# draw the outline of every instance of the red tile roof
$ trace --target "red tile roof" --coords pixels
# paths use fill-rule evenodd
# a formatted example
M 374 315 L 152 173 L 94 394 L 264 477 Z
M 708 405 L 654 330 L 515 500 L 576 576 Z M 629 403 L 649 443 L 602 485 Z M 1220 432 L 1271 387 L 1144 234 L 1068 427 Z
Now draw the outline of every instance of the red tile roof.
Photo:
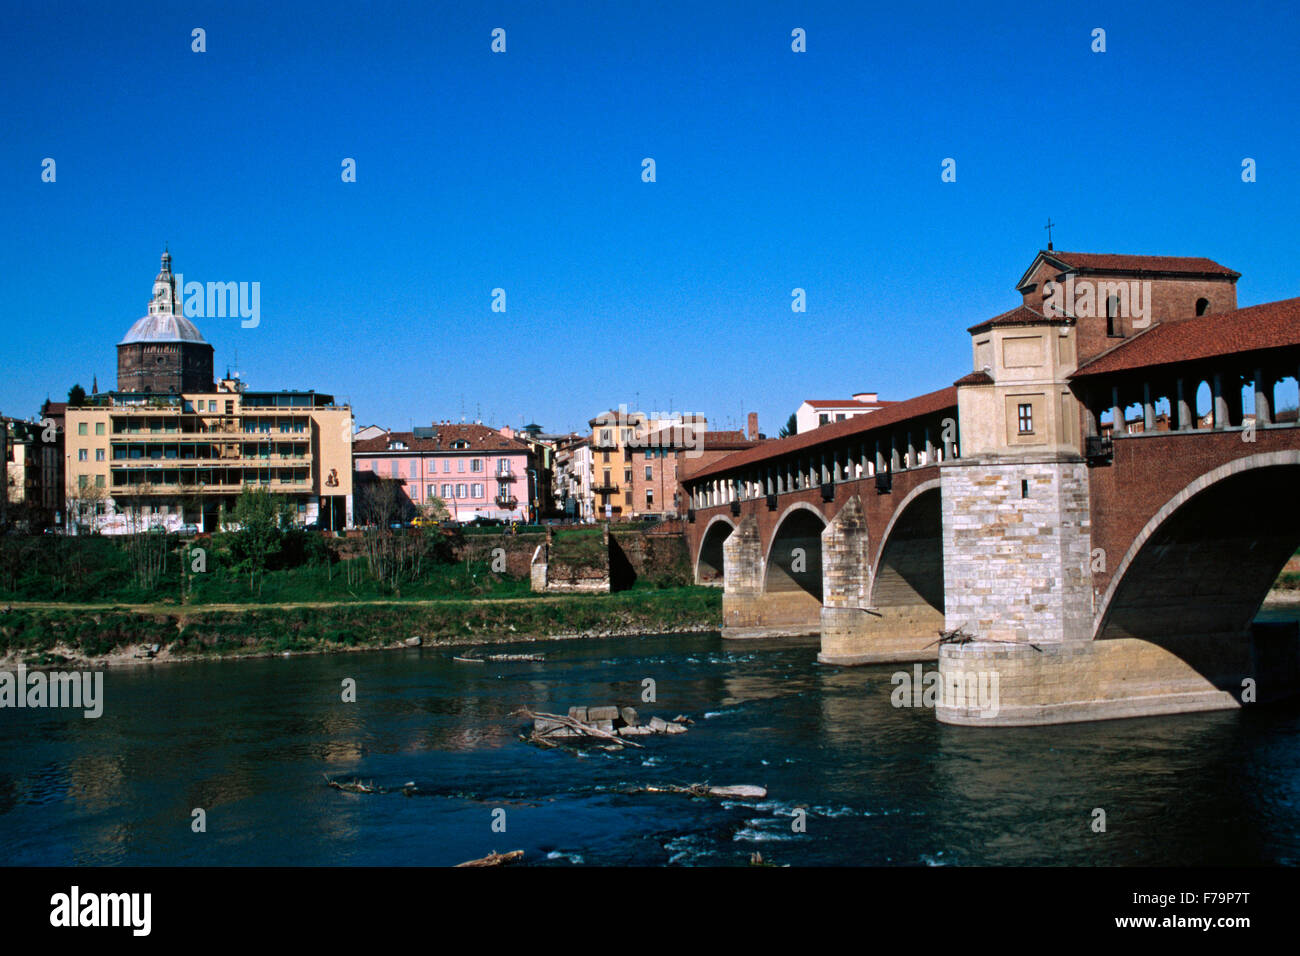
M 1240 274 L 1208 258 L 1115 254 L 1080 253 L 1042 250 L 1040 254 L 1057 260 L 1076 269 L 1101 272 L 1132 272 L 1228 276 L 1238 278 Z
M 412 432 L 392 432 L 372 438 L 355 441 L 353 445 L 354 455 L 370 455 L 391 452 L 449 452 L 463 449 L 453 449 L 452 443 L 459 440 L 469 441 L 469 447 L 465 451 L 485 451 L 526 452 L 530 449 L 525 443 L 505 436 L 496 430 L 485 426 L 472 423 L 434 425 L 434 438 L 415 438 Z M 390 448 L 390 442 L 400 442 L 406 446 L 402 449 Z
M 1158 323 L 1082 365 L 1070 378 L 1075 378 L 1290 346 L 1300 346 L 1300 297 L 1230 311 Z
M 990 374 L 982 370 L 975 371 L 961 378 L 954 382 L 954 386 L 973 385 L 990 385 L 994 384 L 994 380 Z
M 957 407 L 957 388 L 949 387 L 907 400 L 893 402 L 887 407 L 868 415 L 857 416 L 784 439 L 762 442 L 749 449 L 726 456 L 690 475 L 687 481 L 722 473 L 741 467 L 832 442 L 845 437 L 869 433 L 890 425 Z
M 1058 325 L 1067 324 L 1073 320 L 1063 316 L 1047 316 L 1041 313 L 1021 305 L 997 316 L 991 318 L 969 328 L 968 332 L 972 334 L 985 331 L 994 326 L 1034 325 L 1047 324 Z

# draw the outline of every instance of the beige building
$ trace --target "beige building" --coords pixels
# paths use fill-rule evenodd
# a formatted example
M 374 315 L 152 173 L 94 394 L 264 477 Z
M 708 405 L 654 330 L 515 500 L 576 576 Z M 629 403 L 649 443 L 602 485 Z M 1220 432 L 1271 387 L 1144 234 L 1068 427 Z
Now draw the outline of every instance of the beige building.
M 69 527 L 111 533 L 126 533 L 141 527 L 162 526 L 174 531 L 191 524 L 206 532 L 216 530 L 243 487 L 264 488 L 289 499 L 301 523 L 339 529 L 352 525 L 352 414 L 349 406 L 336 404 L 331 396 L 309 391 L 250 391 L 234 380 L 223 380 L 214 391 L 177 395 L 112 393 L 105 405 L 67 408 L 65 444 Z
M 153 526 L 176 531 L 189 524 L 203 531 L 217 530 L 243 488 L 263 488 L 290 501 L 299 522 L 339 530 L 352 524 L 352 461 L 353 419 L 350 407 L 316 391 L 252 391 L 234 377 L 211 384 L 210 376 L 189 374 L 186 348 L 208 347 L 194 324 L 181 315 L 169 256 L 164 257 L 163 271 L 156 277 L 148 314 L 133 325 L 124 343 L 162 368 L 171 368 L 165 391 L 140 376 L 138 363 L 119 361 L 118 390 L 90 397 L 88 405 L 66 408 L 64 452 L 67 527 L 74 532 L 128 533 Z M 174 354 L 165 350 L 173 345 L 182 350 Z

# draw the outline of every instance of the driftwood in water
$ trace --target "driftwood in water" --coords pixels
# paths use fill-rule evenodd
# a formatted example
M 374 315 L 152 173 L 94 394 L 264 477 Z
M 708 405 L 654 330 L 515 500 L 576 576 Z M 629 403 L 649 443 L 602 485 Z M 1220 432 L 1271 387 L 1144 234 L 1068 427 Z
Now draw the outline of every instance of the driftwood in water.
M 553 722 L 578 732 L 582 736 L 596 737 L 624 745 L 643 749 L 641 745 L 631 740 L 613 733 L 604 731 L 564 715 L 559 715 L 540 712 L 533 712 L 526 708 L 522 708 L 518 713 L 527 718 L 535 721 L 539 719 Z M 546 732 L 533 730 L 533 739 L 546 737 Z
M 479 867 L 500 866 L 515 862 L 523 858 L 524 850 L 515 850 L 502 854 L 494 851 L 485 857 L 456 864 L 454 868 L 465 867 Z
M 387 788 L 374 785 L 373 781 L 369 783 L 364 783 L 357 779 L 342 782 L 330 779 L 326 776 L 327 785 L 332 788 L 344 792 L 366 794 L 381 794 L 390 792 Z M 413 781 L 409 781 L 402 786 L 401 791 L 404 795 L 409 796 L 419 792 Z
M 482 658 L 462 656 L 453 656 L 453 661 L 472 663 L 485 663 L 486 661 Z
M 694 784 L 687 786 L 669 785 L 650 785 L 623 791 L 627 793 L 679 793 L 699 797 L 710 797 L 740 799 L 763 799 L 767 793 L 765 788 L 753 785 L 714 786 L 706 784 Z

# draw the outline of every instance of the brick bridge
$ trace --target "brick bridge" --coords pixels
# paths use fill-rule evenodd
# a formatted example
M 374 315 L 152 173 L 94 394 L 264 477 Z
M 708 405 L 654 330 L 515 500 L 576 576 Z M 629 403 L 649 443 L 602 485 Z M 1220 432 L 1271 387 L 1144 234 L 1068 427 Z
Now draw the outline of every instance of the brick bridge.
M 944 389 L 780 441 L 767 442 L 683 473 L 682 484 L 690 509 L 687 531 L 698 582 L 724 585 L 724 637 L 820 634 L 823 663 L 856 664 L 939 659 L 941 721 L 980 725 L 1046 723 L 1236 707 L 1249 680 L 1260 700 L 1291 691 L 1298 680 L 1296 630 L 1253 623 L 1269 587 L 1300 542 L 1300 434 L 1294 409 L 1275 413 L 1278 387 L 1300 375 L 1300 298 L 1236 309 L 1236 273 L 1206 259 L 1040 252 L 1018 285 L 1023 305 L 970 328 L 976 371 Z M 995 674 L 999 707 L 978 706 L 973 688 Z M 939 643 L 940 631 L 959 631 L 965 643 Z M 1089 288 L 1099 309 L 1078 298 Z

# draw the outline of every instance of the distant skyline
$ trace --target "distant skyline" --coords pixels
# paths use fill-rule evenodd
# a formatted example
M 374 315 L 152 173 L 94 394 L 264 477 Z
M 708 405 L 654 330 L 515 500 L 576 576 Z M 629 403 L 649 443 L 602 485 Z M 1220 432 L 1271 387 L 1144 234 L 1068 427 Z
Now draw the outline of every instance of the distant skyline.
M 712 427 L 743 428 L 750 410 L 771 437 L 803 400 L 872 391 L 891 401 L 944 387 L 972 368 L 968 326 L 1019 304 L 1013 284 L 1045 242 L 1049 215 L 1057 250 L 1209 257 L 1240 272 L 1240 306 L 1300 295 L 1295 265 L 1299 84 L 1294 67 L 1300 20 L 1289 4 L 999 5 L 756 4 L 756 8 L 666 2 L 601 10 L 594 4 L 286 4 L 93 7 L 59 3 L 11 10 L 0 40 L 0 205 L 5 357 L 0 413 L 26 418 L 76 384 L 115 387 L 115 344 L 144 312 L 165 242 L 187 280 L 261 283 L 261 320 L 254 329 L 228 317 L 193 320 L 214 348 L 217 374 L 233 366 L 254 389 L 315 389 L 351 402 L 357 422 L 404 430 L 448 418 L 572 431 L 606 408 L 704 413 Z M 806 290 L 807 312 L 790 311 L 792 289 Z M 791 51 L 792 29 L 806 30 L 807 53 Z M 956 183 L 941 183 L 941 162 L 956 159 Z M 496 27 L 506 29 L 506 53 L 489 50 Z M 343 159 L 356 159 L 356 183 L 341 181 Z M 191 51 L 193 28 L 205 29 L 206 53 Z M 56 182 L 41 182 L 44 158 L 56 160 Z M 657 182 L 642 182 L 643 158 L 654 158 Z M 1106 30 L 1106 52 L 1092 52 L 1094 28 Z M 491 311 L 495 288 L 505 289 L 507 312 Z M 1258 181 L 1242 182 L 1244 159 L 1254 159 Z

